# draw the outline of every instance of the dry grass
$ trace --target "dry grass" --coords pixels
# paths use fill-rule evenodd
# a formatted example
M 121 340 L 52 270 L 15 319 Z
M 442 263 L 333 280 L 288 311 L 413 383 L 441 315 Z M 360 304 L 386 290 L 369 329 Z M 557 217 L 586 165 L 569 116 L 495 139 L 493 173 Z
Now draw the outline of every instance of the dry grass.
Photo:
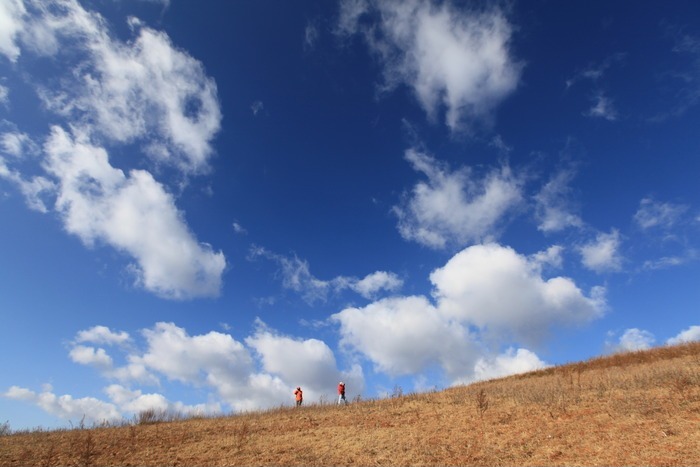
M 370 400 L 343 406 L 327 405 L 281 409 L 219 418 L 180 420 L 115 427 L 11 434 L 0 437 L 0 465 L 407 465 L 700 465 L 700 342 L 684 345 L 616 355 L 433 393 L 403 395 L 383 400 Z

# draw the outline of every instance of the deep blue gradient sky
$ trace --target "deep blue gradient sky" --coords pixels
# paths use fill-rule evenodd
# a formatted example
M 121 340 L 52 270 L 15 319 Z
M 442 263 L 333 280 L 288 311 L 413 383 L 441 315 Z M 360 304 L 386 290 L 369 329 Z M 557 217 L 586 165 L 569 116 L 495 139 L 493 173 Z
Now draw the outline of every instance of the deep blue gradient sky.
M 148 408 L 191 413 L 234 412 L 293 404 L 293 387 L 302 386 L 308 402 L 332 401 L 337 381 L 346 381 L 349 397 L 384 397 L 400 385 L 405 392 L 431 390 L 607 354 L 699 339 L 700 207 L 700 6 L 695 2 L 490 2 L 276 1 L 0 0 L 0 353 L 0 420 L 15 429 L 125 420 Z

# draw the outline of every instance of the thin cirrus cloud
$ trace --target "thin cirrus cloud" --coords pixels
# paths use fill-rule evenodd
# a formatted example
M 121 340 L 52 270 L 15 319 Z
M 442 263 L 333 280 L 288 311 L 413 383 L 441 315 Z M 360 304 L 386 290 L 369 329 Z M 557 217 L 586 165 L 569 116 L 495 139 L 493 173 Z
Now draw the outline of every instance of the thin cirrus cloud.
M 580 227 L 584 224 L 579 215 L 576 214 L 572 205 L 571 194 L 572 190 L 570 186 L 575 174 L 574 168 L 567 168 L 558 171 L 544 184 L 538 193 L 534 196 L 535 206 L 535 214 L 538 225 L 538 230 L 548 233 L 561 231 L 570 227 Z
M 453 131 L 468 131 L 475 123 L 488 121 L 497 105 L 517 88 L 523 66 L 513 58 L 509 46 L 513 28 L 499 8 L 493 8 L 479 12 L 475 11 L 467 12 L 459 11 L 448 3 L 438 6 L 426 0 L 413 0 L 405 2 L 393 2 L 346 0 L 341 5 L 336 31 L 342 37 L 361 35 L 371 52 L 378 57 L 383 68 L 383 89 L 391 90 L 403 83 L 411 89 L 423 109 L 431 119 L 436 120 L 444 107 L 446 125 Z
M 124 42 L 112 36 L 103 17 L 85 9 L 75 0 L 26 1 L 16 0 L 0 6 L 0 21 L 8 26 L 0 34 L 0 50 L 21 72 L 24 56 L 44 61 L 57 79 L 35 77 L 31 84 L 46 108 L 61 122 L 52 124 L 49 135 L 27 135 L 10 122 L 4 122 L 0 160 L 0 176 L 17 186 L 31 208 L 41 212 L 58 212 L 67 232 L 79 237 L 86 246 L 107 244 L 133 259 L 129 267 L 137 286 L 164 298 L 181 299 L 219 295 L 226 262 L 223 253 L 198 240 L 188 227 L 166 183 L 157 181 L 148 169 L 126 170 L 115 166 L 116 162 L 144 167 L 142 162 L 110 159 L 111 150 L 127 144 L 138 144 L 142 152 L 129 151 L 158 165 L 170 167 L 184 177 L 209 172 L 209 161 L 213 154 L 211 141 L 220 128 L 221 115 L 215 82 L 207 76 L 201 63 L 173 46 L 167 35 L 144 26 L 135 18 L 128 19 L 134 40 Z
M 347 290 L 353 291 L 370 300 L 383 292 L 395 292 L 403 286 L 403 281 L 395 273 L 383 271 L 376 271 L 367 275 L 361 279 L 356 277 L 340 276 L 327 280 L 319 279 L 311 273 L 309 263 L 295 255 L 287 256 L 272 252 L 265 248 L 253 245 L 250 250 L 248 257 L 249 261 L 259 258 L 265 258 L 278 264 L 284 288 L 298 292 L 307 303 L 325 302 L 332 293 L 337 293 Z
M 470 242 L 488 241 L 494 238 L 505 216 L 522 201 L 522 181 L 506 166 L 493 170 L 482 177 L 477 176 L 467 167 L 453 171 L 429 155 L 410 148 L 404 156 L 414 169 L 427 177 L 427 181 L 419 181 L 392 210 L 398 219 L 398 229 L 404 239 L 417 242 L 429 247 L 439 249 L 454 245 L 463 246 Z

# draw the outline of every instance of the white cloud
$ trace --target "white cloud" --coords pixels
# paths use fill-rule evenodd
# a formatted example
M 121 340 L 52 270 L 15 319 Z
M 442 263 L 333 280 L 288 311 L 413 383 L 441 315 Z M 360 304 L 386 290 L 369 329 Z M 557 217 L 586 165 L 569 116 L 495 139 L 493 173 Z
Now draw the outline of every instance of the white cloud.
M 308 339 L 302 340 L 280 335 L 267 328 L 262 322 L 258 320 L 258 328 L 254 334 L 245 340 L 246 344 L 255 350 L 261 358 L 263 370 L 269 374 L 277 376 L 290 387 L 303 386 L 304 393 L 307 400 L 317 400 L 320 396 L 328 394 L 334 383 L 343 380 L 349 380 L 348 388 L 352 387 L 354 393 L 360 394 L 365 386 L 361 371 L 358 367 L 347 372 L 342 372 L 338 369 L 333 351 L 322 341 L 315 339 Z
M 681 332 L 676 336 L 667 340 L 667 344 L 674 345 L 689 342 L 700 341 L 700 326 L 694 325 L 686 329 Z
M 651 198 L 643 198 L 640 202 L 639 208 L 635 214 L 634 219 L 638 226 L 644 229 L 657 228 L 670 229 L 678 222 L 682 215 L 688 208 L 686 205 L 678 205 L 670 203 L 664 203 L 656 201 Z
M 34 404 L 47 412 L 64 420 L 73 420 L 77 421 L 84 420 L 89 423 L 114 422 L 122 419 L 122 415 L 114 404 L 108 403 L 92 397 L 85 397 L 76 399 L 69 395 L 58 396 L 49 390 L 37 393 L 28 389 L 15 386 L 13 386 L 3 395 L 10 399 L 23 401 Z
M 222 252 L 214 253 L 209 245 L 198 243 L 184 222 L 174 203 L 173 197 L 147 172 L 135 169 L 127 175 L 110 165 L 107 153 L 103 148 L 93 146 L 83 134 L 70 135 L 59 127 L 54 127 L 44 149 L 47 155 L 45 169 L 59 181 L 56 209 L 60 212 L 67 231 L 78 236 L 87 246 L 101 240 L 136 259 L 133 269 L 139 285 L 161 296 L 169 298 L 183 298 L 218 295 L 226 262 Z
M 534 197 L 536 210 L 535 214 L 538 221 L 538 230 L 546 233 L 553 232 L 557 232 L 569 227 L 581 227 L 583 223 L 579 216 L 572 212 L 571 203 L 569 199 L 571 191 L 570 184 L 575 174 L 572 169 L 565 169 L 557 172 L 542 188 Z
M 614 349 L 617 351 L 634 351 L 645 350 L 651 348 L 655 341 L 653 334 L 647 331 L 634 328 L 625 330 Z
M 2 104 L 6 106 L 9 104 L 9 88 L 1 84 L 0 85 L 0 104 Z
M 394 273 L 383 271 L 378 271 L 369 274 L 362 279 L 354 277 L 340 276 L 327 280 L 323 280 L 316 277 L 310 272 L 310 267 L 307 261 L 294 256 L 284 256 L 269 251 L 263 247 L 253 246 L 250 251 L 249 259 L 254 259 L 258 257 L 263 257 L 276 262 L 281 268 L 282 283 L 283 287 L 300 293 L 307 303 L 326 302 L 330 293 L 338 293 L 348 289 L 353 291 L 368 299 L 376 297 L 381 291 L 395 292 L 403 285 L 403 281 Z
M 142 142 L 147 153 L 188 173 L 208 171 L 208 160 L 213 151 L 210 142 L 220 127 L 221 116 L 215 82 L 206 75 L 200 62 L 173 46 L 166 34 L 143 26 L 139 20 L 131 17 L 129 24 L 137 35 L 132 42 L 124 43 L 110 36 L 105 20 L 98 14 L 86 10 L 75 0 L 51 0 L 41 4 L 32 4 L 33 15 L 23 36 L 26 45 L 40 54 L 64 56 L 70 67 L 64 68 L 60 89 L 42 88 L 40 94 L 48 108 L 82 126 L 85 130 L 117 143 Z
M 549 365 L 543 361 L 534 353 L 526 349 L 520 348 L 516 350 L 510 347 L 505 353 L 490 358 L 486 357 L 480 358 L 475 365 L 473 381 L 488 380 L 502 377 L 510 375 L 524 373 L 545 368 Z
M 318 40 L 319 36 L 319 25 L 315 22 L 309 21 L 305 27 L 304 36 L 304 41 L 303 45 L 305 50 L 309 50 L 313 48 Z
M 482 331 L 502 337 L 512 335 L 522 342 L 534 345 L 546 337 L 552 326 L 582 324 L 601 316 L 605 308 L 604 291 L 603 287 L 595 287 L 587 297 L 570 278 L 562 277 L 543 278 L 541 274 L 542 261 L 536 255 L 533 260 L 521 255 L 510 248 L 494 244 L 471 246 L 453 256 L 444 267 L 431 272 L 430 279 L 435 287 L 433 294 L 438 301 L 439 310 L 444 316 L 479 327 Z
M 74 362 L 81 364 L 94 366 L 101 369 L 108 370 L 112 368 L 113 363 L 112 359 L 103 348 L 95 348 L 90 346 L 76 345 L 70 350 L 69 355 Z
M 354 290 L 365 298 L 372 298 L 379 292 L 383 290 L 392 291 L 398 290 L 402 287 L 403 282 L 396 274 L 383 271 L 376 271 L 376 272 L 369 274 L 362 279 L 351 281 L 350 288 Z
M 377 370 L 394 375 L 403 375 L 419 373 L 433 365 L 439 365 L 453 376 L 457 376 L 468 370 L 473 364 L 474 355 L 473 344 L 466 329 L 457 323 L 445 320 L 425 297 L 414 296 L 383 299 L 361 308 L 347 308 L 331 316 L 331 320 L 340 323 L 341 345 L 361 353 L 373 362 Z
M 22 0 L 5 0 L 0 3 L 0 53 L 6 56 L 11 62 L 15 62 L 20 54 L 20 49 L 16 43 L 17 36 L 21 31 L 23 27 L 23 17 L 26 13 L 26 9 Z
M 130 340 L 129 334 L 125 332 L 114 332 L 105 326 L 98 325 L 85 330 L 79 331 L 76 336 L 75 342 L 80 343 L 86 342 L 90 343 L 111 345 L 116 344 L 124 344 Z
M 40 154 L 40 148 L 27 134 L 17 131 L 10 122 L 2 121 L 0 127 L 9 129 L 0 135 L 0 178 L 8 181 L 16 186 L 24 197 L 29 208 L 43 213 L 49 212 L 44 199 L 54 192 L 56 187 L 54 183 L 42 176 L 24 174 L 19 170 L 14 169 L 13 165 L 22 165 Z M 9 156 L 4 158 L 2 154 Z
M 251 109 L 254 115 L 255 116 L 264 111 L 264 106 L 263 102 L 258 100 L 258 101 L 253 102 L 251 105 Z
M 595 95 L 592 99 L 594 101 L 592 106 L 585 114 L 586 116 L 606 119 L 610 121 L 616 121 L 618 117 L 616 109 L 614 108 L 612 100 L 600 92 Z
M 361 308 L 349 307 L 331 316 L 331 320 L 340 324 L 341 346 L 362 355 L 374 363 L 377 370 L 395 375 L 416 374 L 435 366 L 441 368 L 452 381 L 468 381 L 474 377 L 479 358 L 484 359 L 480 367 L 482 372 L 522 368 L 536 368 L 540 361 L 525 351 L 494 360 L 480 345 L 486 342 L 506 342 L 514 340 L 526 343 L 539 344 L 555 326 L 583 324 L 602 315 L 605 309 L 604 289 L 596 286 L 587 297 L 570 279 L 564 277 L 542 278 L 541 269 L 547 262 L 542 259 L 556 257 L 558 249 L 528 258 L 500 245 L 489 244 L 472 246 L 455 255 L 444 267 L 436 269 L 430 276 L 435 304 L 423 296 L 397 297 L 379 300 Z
M 337 31 L 342 35 L 361 33 L 371 51 L 378 56 L 384 68 L 384 85 L 388 90 L 405 83 L 412 90 L 421 105 L 431 119 L 435 119 L 444 106 L 446 123 L 454 131 L 467 129 L 477 121 L 488 121 L 495 107 L 517 87 L 522 66 L 512 58 L 509 46 L 512 29 L 502 11 L 497 8 L 481 11 L 460 11 L 447 2 L 439 6 L 427 0 L 412 0 L 401 2 L 372 2 L 348 1 L 341 3 L 340 14 Z M 368 21 L 358 21 L 364 15 Z
M 579 252 L 581 253 L 583 265 L 594 272 L 619 271 L 622 266 L 622 258 L 619 253 L 620 243 L 620 235 L 618 230 L 614 229 L 608 234 L 604 233 L 599 233 L 594 241 L 579 247 Z
M 392 209 L 399 219 L 398 228 L 403 238 L 414 241 L 433 248 L 442 248 L 452 244 L 460 246 L 470 242 L 489 240 L 496 235 L 496 231 L 505 215 L 522 201 L 521 183 L 511 172 L 507 166 L 492 171 L 480 179 L 474 176 L 468 167 L 452 172 L 430 156 L 411 149 L 406 152 L 406 159 L 412 164 L 413 168 L 427 176 L 427 182 L 420 182 L 415 185 L 410 195 Z

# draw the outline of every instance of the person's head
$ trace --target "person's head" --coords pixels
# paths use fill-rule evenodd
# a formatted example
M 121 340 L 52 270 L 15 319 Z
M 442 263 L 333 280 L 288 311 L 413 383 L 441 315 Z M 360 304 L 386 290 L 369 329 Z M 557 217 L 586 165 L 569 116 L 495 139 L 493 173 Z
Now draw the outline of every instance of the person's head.
M 339 385 L 345 386 L 343 385 L 345 384 L 341 381 L 340 383 L 339 381 Z
M 299 390 L 302 388 L 298 387 L 295 389 Z

